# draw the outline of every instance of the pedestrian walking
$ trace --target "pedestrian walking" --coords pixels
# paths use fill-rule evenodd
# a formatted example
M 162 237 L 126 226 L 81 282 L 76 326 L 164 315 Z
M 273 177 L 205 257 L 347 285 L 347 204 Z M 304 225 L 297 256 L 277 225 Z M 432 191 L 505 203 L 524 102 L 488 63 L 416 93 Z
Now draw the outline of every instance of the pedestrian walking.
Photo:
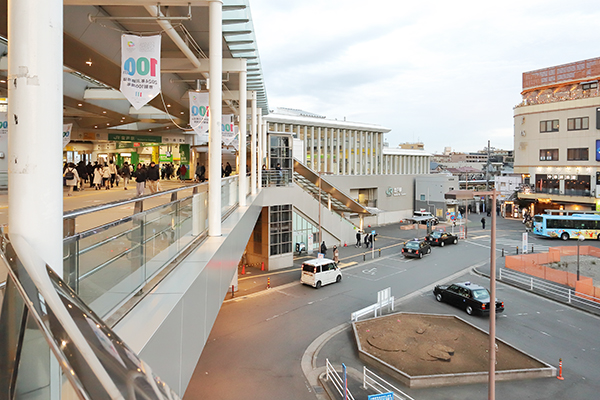
M 110 160 L 109 162 L 110 182 L 110 187 L 113 188 L 115 184 L 118 186 L 117 175 L 117 169 L 116 164 L 114 164 L 113 160 Z
M 100 165 L 96 164 L 94 168 L 93 177 L 93 183 L 95 187 L 96 190 L 100 190 L 103 183 L 102 171 L 102 167 Z
M 333 250 L 333 259 L 336 264 L 339 262 L 339 251 L 337 247 L 337 246 L 334 245 Z
M 355 247 L 357 248 L 361 246 L 361 234 L 360 229 L 358 232 L 357 230 L 356 237 L 356 243 Z
M 158 193 L 158 183 L 160 176 L 160 170 L 158 166 L 152 161 L 149 168 L 146 171 L 146 180 L 148 184 L 151 193 Z M 168 174 L 166 178 L 170 179 Z M 166 173 L 169 173 L 168 168 Z
M 124 162 L 123 166 L 121 169 L 121 175 L 123 179 L 124 183 L 124 190 L 128 190 L 127 186 L 131 177 L 131 171 L 128 162 Z
M 69 163 L 63 175 L 64 178 L 69 189 L 67 196 L 72 196 L 73 190 L 77 185 L 79 180 L 79 178 L 77 170 L 74 164 L 73 163 Z
M 146 181 L 147 180 L 147 176 L 145 166 L 140 163 L 139 162 L 135 171 L 134 170 L 134 175 L 136 182 L 136 194 L 137 196 L 141 196 L 144 194 Z
M 482 227 L 482 229 L 485 229 L 485 226 L 486 222 L 485 217 L 482 217 L 481 221 Z
M 365 233 L 364 237 L 363 241 L 364 239 L 364 243 L 365 247 L 368 247 L 368 235 L 369 234 Z
M 110 189 L 110 182 L 111 174 L 110 169 L 107 163 L 105 163 L 103 168 L 102 169 L 102 173 L 103 185 L 107 191 L 108 190 Z
M 324 257 L 326 256 L 327 248 L 325 242 L 326 241 L 323 241 L 320 247 L 320 251 L 324 256 Z

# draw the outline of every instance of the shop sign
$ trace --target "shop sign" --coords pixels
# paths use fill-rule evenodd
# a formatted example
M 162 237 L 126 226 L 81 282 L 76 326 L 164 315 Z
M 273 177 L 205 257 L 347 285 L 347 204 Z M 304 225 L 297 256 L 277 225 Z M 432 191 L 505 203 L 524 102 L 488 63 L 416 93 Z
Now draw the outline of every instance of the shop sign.
M 121 52 L 121 75 L 120 90 L 137 111 L 160 93 L 161 89 L 161 70 L 160 65 L 161 35 L 143 37 L 134 35 L 123 34 L 121 42 L 122 47 Z
M 596 140 L 596 161 L 600 161 L 600 140 Z
M 73 124 L 65 124 L 67 125 L 63 125 L 63 132 L 62 139 L 63 149 L 64 149 L 66 145 L 70 142 L 71 138 L 71 133 Z
M 189 144 L 181 144 L 180 146 L 179 144 L 180 162 L 182 164 L 189 164 L 190 162 L 190 148 Z
M 404 196 L 406 195 L 406 193 L 402 191 L 402 187 L 395 187 L 397 188 L 388 187 L 388 188 L 385 193 L 388 197 Z
M 189 92 L 190 118 L 190 125 L 197 135 L 199 143 L 207 143 L 209 138 L 209 94 L 205 93 Z
M 159 154 L 159 161 L 160 163 L 169 162 L 173 162 L 173 155 L 169 153 L 170 154 Z
M 112 134 L 108 133 L 108 141 L 115 141 L 119 142 L 120 141 L 137 142 L 158 143 L 162 143 L 162 136 L 150 136 L 138 135 L 116 134 Z

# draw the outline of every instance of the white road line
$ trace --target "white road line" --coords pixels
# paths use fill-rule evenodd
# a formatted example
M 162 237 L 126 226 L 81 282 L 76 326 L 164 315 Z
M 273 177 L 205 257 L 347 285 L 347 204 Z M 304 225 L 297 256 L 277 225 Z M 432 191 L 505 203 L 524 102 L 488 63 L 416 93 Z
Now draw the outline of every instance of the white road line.
M 551 335 L 545 332 L 541 331 L 539 332 L 542 333 L 544 335 L 551 337 Z

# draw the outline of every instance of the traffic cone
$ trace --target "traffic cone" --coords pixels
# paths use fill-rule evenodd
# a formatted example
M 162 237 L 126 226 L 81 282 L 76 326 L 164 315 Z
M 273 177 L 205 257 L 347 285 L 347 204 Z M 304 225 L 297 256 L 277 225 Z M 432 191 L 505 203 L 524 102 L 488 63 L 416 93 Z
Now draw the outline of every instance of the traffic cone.
M 245 275 L 245 264 L 243 264 L 241 274 L 244 275 Z
M 564 377 L 562 375 L 562 359 L 559 359 L 559 376 L 558 374 L 557 379 L 562 380 L 564 380 Z
M 261 264 L 261 271 L 265 271 L 264 262 L 264 260 Z

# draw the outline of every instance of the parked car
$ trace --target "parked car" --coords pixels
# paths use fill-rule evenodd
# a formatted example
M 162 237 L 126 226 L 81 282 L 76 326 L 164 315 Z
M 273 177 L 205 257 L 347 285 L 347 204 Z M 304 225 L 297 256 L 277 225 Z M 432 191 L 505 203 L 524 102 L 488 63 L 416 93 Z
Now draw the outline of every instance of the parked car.
M 426 241 L 431 245 L 438 245 L 442 247 L 446 244 L 458 244 L 458 237 L 450 233 L 441 231 L 434 231 L 429 235 L 425 237 Z
M 490 292 L 484 287 L 468 282 L 456 283 L 449 285 L 438 285 L 434 288 L 433 293 L 438 302 L 445 302 L 465 310 L 468 315 L 476 314 L 487 315 L 490 311 Z M 504 311 L 504 303 L 496 298 L 496 312 L 500 313 Z
M 425 224 L 428 222 L 432 222 L 434 226 L 435 225 L 439 224 L 439 219 L 430 212 L 424 211 L 414 211 L 412 219 L 418 223 Z
M 337 265 L 333 260 L 324 258 L 318 258 L 316 259 L 309 260 L 303 263 L 301 269 L 301 283 L 312 286 L 318 289 L 323 285 L 339 282 L 342 280 L 342 275 L 341 271 Z
M 431 248 L 429 244 L 425 240 L 421 239 L 415 239 L 410 241 L 405 242 L 402 250 L 402 254 L 406 257 L 415 257 L 422 258 L 423 255 L 431 253 Z

